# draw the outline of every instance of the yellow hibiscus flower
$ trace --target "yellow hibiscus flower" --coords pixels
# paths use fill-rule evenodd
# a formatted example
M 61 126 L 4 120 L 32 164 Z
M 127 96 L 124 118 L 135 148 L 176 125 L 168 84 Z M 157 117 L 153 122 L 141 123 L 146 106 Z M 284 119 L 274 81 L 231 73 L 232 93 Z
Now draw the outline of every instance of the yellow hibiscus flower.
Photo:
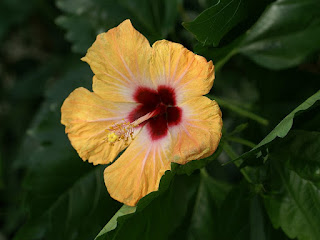
M 211 155 L 216 149 L 221 137 L 222 122 L 220 109 L 216 102 L 202 96 L 209 92 L 212 86 L 214 78 L 214 65 L 203 57 L 193 53 L 179 44 L 164 40 L 155 42 L 151 47 L 147 39 L 134 28 L 129 20 L 125 20 L 119 26 L 99 35 L 82 60 L 87 62 L 94 73 L 92 92 L 84 88 L 79 88 L 73 91 L 64 102 L 61 111 L 61 121 L 66 127 L 66 132 L 72 144 L 81 158 L 95 164 L 112 164 L 105 169 L 104 174 L 105 185 L 113 198 L 128 205 L 133 206 L 143 197 L 149 193 L 158 189 L 160 180 L 164 173 L 171 168 L 171 162 L 182 164 Z M 127 148 L 119 158 L 113 163 L 112 162 L 121 151 Z

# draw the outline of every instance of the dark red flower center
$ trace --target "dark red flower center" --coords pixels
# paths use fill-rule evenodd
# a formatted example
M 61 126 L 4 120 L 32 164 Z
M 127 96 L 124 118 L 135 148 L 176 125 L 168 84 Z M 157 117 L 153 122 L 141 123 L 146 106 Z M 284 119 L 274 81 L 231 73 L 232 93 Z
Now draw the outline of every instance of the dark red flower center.
M 155 116 L 154 116 L 142 123 L 142 125 L 146 125 L 152 139 L 153 140 L 158 140 L 167 135 L 168 129 L 170 126 L 174 126 L 179 124 L 181 120 L 182 114 L 182 109 L 176 106 L 176 99 L 175 92 L 173 88 L 166 86 L 162 85 L 156 90 L 145 87 L 140 87 L 135 91 L 134 96 L 135 101 L 140 104 L 129 114 L 129 121 L 132 122 L 145 115 L 152 112 L 156 112 Z

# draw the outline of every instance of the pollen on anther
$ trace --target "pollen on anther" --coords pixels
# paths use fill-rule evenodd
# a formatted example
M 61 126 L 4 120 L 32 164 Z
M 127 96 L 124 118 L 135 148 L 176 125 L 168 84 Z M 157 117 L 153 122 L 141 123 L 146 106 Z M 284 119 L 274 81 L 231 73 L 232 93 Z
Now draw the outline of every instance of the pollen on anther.
M 124 121 L 126 120 L 121 120 L 123 121 L 114 124 L 107 129 L 106 130 L 107 134 L 108 133 L 106 138 L 104 139 L 107 141 L 112 145 L 117 141 L 124 141 L 127 145 L 130 137 L 133 141 L 133 134 L 135 125 L 129 122 Z

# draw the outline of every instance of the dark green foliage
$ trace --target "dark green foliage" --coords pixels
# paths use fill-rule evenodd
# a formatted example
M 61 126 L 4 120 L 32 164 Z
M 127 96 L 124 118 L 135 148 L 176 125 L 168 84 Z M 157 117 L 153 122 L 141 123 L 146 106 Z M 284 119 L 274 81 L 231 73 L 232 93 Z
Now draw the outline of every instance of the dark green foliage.
M 93 238 L 98 231 L 102 228 L 101 221 L 103 222 L 106 216 L 110 218 L 119 205 L 109 197 L 103 183 L 103 167 L 94 167 L 87 163 L 82 163 L 66 137 L 63 126 L 56 123 L 60 122 L 60 107 L 63 101 L 73 89 L 79 86 L 88 86 L 90 75 L 89 69 L 82 63 L 77 61 L 76 65 L 71 64 L 69 69 L 50 89 L 46 95 L 46 100 L 41 107 L 32 126 L 28 131 L 28 135 L 25 141 L 22 152 L 17 161 L 18 165 L 26 165 L 28 170 L 23 185 L 26 192 L 25 199 L 25 206 L 28 211 L 28 221 L 20 230 L 15 237 L 16 240 L 23 239 L 42 239 L 45 235 L 47 239 L 84 239 Z M 34 149 L 30 155 L 30 149 Z M 70 59 L 71 63 L 75 61 Z
M 248 6 L 246 6 L 249 1 L 235 0 L 221 0 L 216 4 L 206 10 L 199 15 L 194 21 L 185 23 L 183 25 L 186 29 L 194 34 L 198 41 L 199 41 L 204 45 L 209 45 L 218 46 L 220 41 L 226 33 L 228 33 L 233 27 L 246 18 L 246 16 L 248 13 Z
M 0 137 L 0 239 L 30 240 L 51 239 L 74 240 L 151 239 L 276 240 L 320 240 L 320 66 L 319 62 L 320 40 L 320 0 L 207 0 L 203 1 L 179 0 L 99 0 L 13 1 L 5 0 L 0 2 L 0 37 L 1 43 L 0 60 Z M 172 171 L 167 171 L 161 180 L 159 190 L 142 198 L 136 207 L 128 207 L 112 199 L 105 188 L 103 177 L 104 166 L 95 166 L 81 160 L 71 145 L 60 122 L 60 108 L 65 98 L 77 87 L 91 88 L 92 73 L 87 64 L 80 61 L 98 34 L 118 25 L 125 19 L 130 19 L 137 30 L 146 36 L 151 43 L 163 38 L 183 44 L 214 63 L 217 76 L 212 91 L 206 96 L 218 102 L 223 114 L 223 136 L 216 152 L 207 158 L 190 162 L 183 166 L 172 163 Z
M 318 10 L 320 6 L 319 0 L 308 0 L 304 1 L 294 0 L 278 0 L 269 7 L 253 27 L 248 31 L 239 47 L 239 52 L 249 57 L 254 61 L 263 66 L 273 69 L 281 69 L 295 66 L 303 61 L 314 52 L 320 49 L 319 43 L 320 39 L 320 14 Z
M 289 68 L 299 64 L 316 52 L 320 50 L 319 41 L 320 43 L 320 14 L 318 10 L 320 6 L 320 2 L 316 0 L 298 1 L 300 0 L 278 0 L 270 5 L 252 27 L 228 45 L 221 48 L 203 47 L 198 47 L 198 52 L 209 56 L 214 59 L 222 59 L 223 63 L 229 59 L 233 55 L 240 53 L 248 57 L 260 65 L 274 70 Z M 201 23 L 201 27 L 196 28 L 199 32 L 201 28 L 204 33 L 211 33 L 205 25 Z M 217 34 L 212 39 L 224 36 L 219 34 L 212 30 L 212 34 Z M 235 22 L 235 17 L 231 19 Z M 217 23 L 214 19 L 212 23 Z M 229 8 L 223 8 L 224 11 Z M 237 1 L 229 1 L 233 3 Z M 187 27 L 188 30 L 193 31 Z M 238 10 L 236 13 L 239 14 Z
M 72 43 L 72 51 L 79 53 L 84 54 L 94 41 L 97 34 L 98 34 L 118 25 L 120 23 L 126 19 L 131 19 L 135 28 L 136 28 L 148 38 L 150 42 L 166 37 L 169 33 L 173 31 L 178 15 L 178 0 L 157 0 L 153 1 L 143 0 L 132 1 L 126 0 L 75 0 L 57 0 L 57 6 L 66 13 L 62 16 L 61 16 L 56 19 L 56 23 L 67 30 L 66 38 Z

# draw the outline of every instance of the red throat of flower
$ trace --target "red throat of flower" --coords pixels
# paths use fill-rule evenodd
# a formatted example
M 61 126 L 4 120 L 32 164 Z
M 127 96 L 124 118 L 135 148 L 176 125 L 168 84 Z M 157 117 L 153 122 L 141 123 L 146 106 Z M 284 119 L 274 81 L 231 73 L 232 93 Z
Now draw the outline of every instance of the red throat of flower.
M 109 129 L 112 133 L 108 135 L 108 141 L 112 143 L 113 141 L 124 139 L 126 142 L 130 136 L 132 138 L 134 128 L 146 125 L 149 133 L 152 140 L 159 140 L 167 135 L 169 127 L 177 125 L 181 122 L 182 112 L 181 108 L 176 106 L 176 97 L 174 89 L 170 87 L 161 85 L 157 90 L 145 87 L 138 87 L 134 94 L 134 99 L 139 105 L 127 116 L 128 122 L 125 121 L 115 124 Z
M 176 106 L 176 97 L 175 90 L 169 86 L 161 85 L 155 90 L 144 87 L 140 87 L 135 91 L 134 98 L 139 105 L 129 114 L 129 121 L 131 122 L 136 120 L 144 116 L 149 116 L 141 125 L 146 125 L 149 133 L 152 140 L 157 140 L 162 138 L 166 136 L 168 132 L 168 128 L 172 126 L 178 125 L 181 121 L 182 115 L 182 109 Z

